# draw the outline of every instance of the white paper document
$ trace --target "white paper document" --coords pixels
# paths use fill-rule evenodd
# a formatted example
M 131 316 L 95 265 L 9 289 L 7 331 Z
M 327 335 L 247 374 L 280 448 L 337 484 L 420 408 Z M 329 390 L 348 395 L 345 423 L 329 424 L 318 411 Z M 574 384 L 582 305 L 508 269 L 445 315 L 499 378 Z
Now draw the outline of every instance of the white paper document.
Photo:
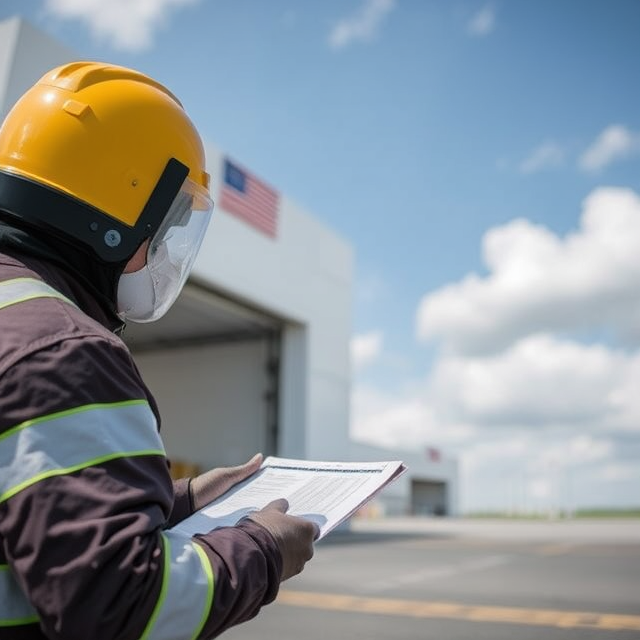
M 355 512 L 388 484 L 399 477 L 407 469 L 401 461 L 383 462 L 321 462 L 267 457 L 257 472 L 213 502 L 176 525 L 172 530 L 191 536 L 197 533 L 205 533 L 215 528 L 234 525 L 242 518 L 252 512 L 262 508 L 274 499 L 285 498 L 289 501 L 289 514 L 304 517 L 316 523 L 320 529 L 319 540 Z

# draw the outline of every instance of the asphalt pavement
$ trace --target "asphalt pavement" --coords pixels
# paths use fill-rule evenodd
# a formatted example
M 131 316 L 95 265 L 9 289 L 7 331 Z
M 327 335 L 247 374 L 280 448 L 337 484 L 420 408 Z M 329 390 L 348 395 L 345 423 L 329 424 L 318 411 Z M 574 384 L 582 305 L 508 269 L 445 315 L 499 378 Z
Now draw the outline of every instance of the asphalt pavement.
M 255 619 L 231 630 L 222 637 L 228 640 L 416 639 L 567 640 L 640 640 L 640 520 L 496 521 L 449 519 L 406 519 L 354 520 L 349 531 L 331 534 L 316 546 L 316 554 L 303 573 L 283 584 L 277 602 L 264 608 Z

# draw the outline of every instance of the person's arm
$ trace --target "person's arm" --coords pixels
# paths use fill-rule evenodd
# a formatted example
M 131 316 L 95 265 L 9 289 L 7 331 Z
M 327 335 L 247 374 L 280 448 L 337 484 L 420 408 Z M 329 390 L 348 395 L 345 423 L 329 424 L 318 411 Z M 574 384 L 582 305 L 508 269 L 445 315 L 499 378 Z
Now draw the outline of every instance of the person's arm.
M 3 374 L 0 395 L 0 450 L 5 457 L 16 454 L 12 464 L 21 473 L 5 475 L 0 493 L 0 565 L 6 564 L 30 612 L 23 622 L 39 625 L 48 638 L 70 640 L 134 639 L 163 637 L 182 638 L 208 637 L 249 618 L 275 597 L 282 575 L 282 555 L 274 536 L 262 525 L 249 521 L 193 539 L 179 537 L 165 530 L 174 501 L 173 490 L 154 415 L 124 349 L 120 351 L 99 339 L 92 341 L 70 339 L 29 355 Z M 27 454 L 30 464 L 19 458 Z
M 191 478 L 182 478 L 173 481 L 173 494 L 174 496 L 172 509 L 167 520 L 166 527 L 172 527 L 193 513 L 193 507 L 189 487 Z

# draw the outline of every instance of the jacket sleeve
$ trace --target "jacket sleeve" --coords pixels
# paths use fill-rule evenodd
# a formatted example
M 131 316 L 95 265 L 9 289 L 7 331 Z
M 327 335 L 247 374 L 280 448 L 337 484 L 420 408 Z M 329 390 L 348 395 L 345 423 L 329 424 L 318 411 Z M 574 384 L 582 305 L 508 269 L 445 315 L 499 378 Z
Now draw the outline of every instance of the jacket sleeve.
M 167 526 L 170 527 L 174 526 L 179 522 L 193 513 L 193 507 L 189 490 L 190 478 L 182 478 L 173 481 L 173 505 L 167 521 Z
M 248 522 L 192 539 L 178 536 L 167 527 L 178 506 L 158 432 L 156 418 L 125 346 L 119 349 L 99 338 L 80 340 L 66 339 L 23 358 L 2 375 L 0 385 L 0 454 L 9 464 L 0 493 L 0 552 L 48 638 L 63 640 L 135 640 L 142 638 L 208 638 L 253 616 L 277 595 L 282 560 L 271 536 L 257 524 Z

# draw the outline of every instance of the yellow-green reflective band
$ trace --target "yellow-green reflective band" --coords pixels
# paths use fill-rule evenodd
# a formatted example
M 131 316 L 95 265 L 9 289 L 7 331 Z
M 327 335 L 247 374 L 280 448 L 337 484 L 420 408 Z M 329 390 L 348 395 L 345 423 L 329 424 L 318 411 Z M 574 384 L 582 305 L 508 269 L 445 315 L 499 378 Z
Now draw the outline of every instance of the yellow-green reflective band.
M 194 542 L 194 548 L 200 557 L 201 563 L 207 577 L 208 586 L 206 598 L 206 605 L 203 610 L 201 619 L 191 640 L 195 640 L 200 634 L 209 616 L 213 604 L 214 586 L 214 578 L 213 569 L 204 549 L 198 544 Z
M 26 277 L 0 282 L 0 309 L 25 301 L 37 298 L 56 298 L 75 306 L 75 304 L 65 296 L 47 284 L 39 280 Z
M 156 606 L 141 640 L 171 640 L 179 637 L 194 640 L 198 637 L 209 615 L 213 601 L 213 592 L 214 588 L 213 573 L 210 563 L 202 547 L 188 537 L 171 531 L 164 531 L 163 536 L 165 567 L 162 588 Z
M 28 421 L 12 428 L 0 436 L 0 504 L 25 488 L 48 477 L 66 474 L 117 458 L 147 455 L 166 455 L 158 432 L 155 417 L 147 401 L 143 400 L 132 400 L 117 403 L 89 405 Z
M 35 610 L 24 595 L 7 565 L 0 565 L 0 627 L 16 626 L 36 623 L 39 619 Z

